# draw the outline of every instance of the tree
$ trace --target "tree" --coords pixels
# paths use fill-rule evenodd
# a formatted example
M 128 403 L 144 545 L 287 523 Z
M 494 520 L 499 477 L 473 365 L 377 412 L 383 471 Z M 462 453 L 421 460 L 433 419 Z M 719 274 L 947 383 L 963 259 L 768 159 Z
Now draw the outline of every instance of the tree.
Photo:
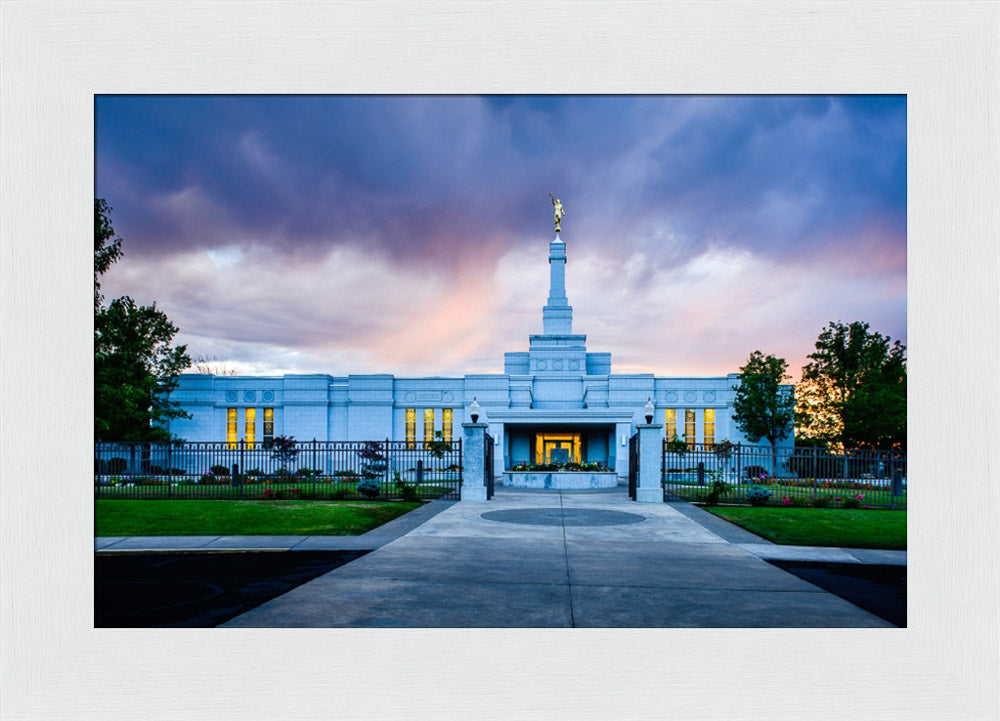
M 95 204 L 95 217 L 94 221 L 95 247 L 95 313 L 99 308 L 104 296 L 100 294 L 100 285 L 99 278 L 122 254 L 121 244 L 123 239 L 116 237 L 109 216 L 111 209 L 103 199 L 96 199 Z
M 229 366 L 227 362 L 214 356 L 203 356 L 196 356 L 191 363 L 196 373 L 215 375 L 218 376 L 234 376 L 239 375 L 239 371 Z
M 812 361 L 803 368 L 803 382 L 797 414 L 797 422 L 804 436 L 822 441 L 842 444 L 846 447 L 906 447 L 906 369 L 905 346 L 877 332 L 870 331 L 868 323 L 855 321 L 847 325 L 840 322 L 830 322 L 821 332 L 815 344 L 816 351 L 808 356 Z
M 767 439 L 773 450 L 778 442 L 788 437 L 794 416 L 794 398 L 789 389 L 781 385 L 788 377 L 786 360 L 770 355 L 764 356 L 759 350 L 755 350 L 740 371 L 741 377 L 739 386 L 735 386 L 734 411 L 733 417 L 739 429 L 752 442 L 756 442 L 761 438 Z
M 109 216 L 111 209 L 104 200 L 95 201 L 95 439 L 102 441 L 163 441 L 171 439 L 171 435 L 163 426 L 170 418 L 189 417 L 178 404 L 168 400 L 168 394 L 176 385 L 176 376 L 191 364 L 185 346 L 170 346 L 171 341 L 178 330 L 156 306 L 141 306 L 128 296 L 115 299 L 105 308 L 100 290 L 100 276 L 122 255 L 121 238 L 116 237 Z

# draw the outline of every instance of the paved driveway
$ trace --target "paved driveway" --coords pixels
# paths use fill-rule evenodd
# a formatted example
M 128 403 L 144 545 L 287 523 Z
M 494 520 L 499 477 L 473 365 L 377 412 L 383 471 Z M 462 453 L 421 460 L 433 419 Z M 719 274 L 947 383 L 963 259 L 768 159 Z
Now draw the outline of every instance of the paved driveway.
M 884 620 L 771 565 L 732 541 L 747 540 L 716 526 L 717 534 L 671 504 L 635 504 L 620 489 L 610 493 L 524 492 L 500 490 L 489 503 L 458 502 L 392 542 L 223 624 L 237 627 L 892 627 Z

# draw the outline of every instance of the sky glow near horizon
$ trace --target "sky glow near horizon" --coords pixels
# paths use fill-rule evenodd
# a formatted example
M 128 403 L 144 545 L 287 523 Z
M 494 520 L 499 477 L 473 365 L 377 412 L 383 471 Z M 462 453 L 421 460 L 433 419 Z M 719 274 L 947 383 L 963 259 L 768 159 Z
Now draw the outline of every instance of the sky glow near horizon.
M 562 235 L 567 244 L 567 294 L 574 309 L 573 332 L 587 334 L 588 351 L 612 352 L 613 372 L 712 376 L 737 371 L 754 349 L 786 358 L 796 379 L 821 329 L 830 321 L 867 321 L 873 329 L 906 344 L 906 100 L 899 96 L 101 96 L 96 99 L 96 196 L 107 199 L 126 254 L 102 279 L 103 294 L 156 303 L 180 329 L 176 341 L 241 373 L 268 375 L 287 373 L 391 373 L 401 377 L 503 372 L 503 352 L 527 350 L 529 334 L 540 333 L 548 286 L 548 244 L 554 237 L 549 191 L 561 199 L 566 209 Z

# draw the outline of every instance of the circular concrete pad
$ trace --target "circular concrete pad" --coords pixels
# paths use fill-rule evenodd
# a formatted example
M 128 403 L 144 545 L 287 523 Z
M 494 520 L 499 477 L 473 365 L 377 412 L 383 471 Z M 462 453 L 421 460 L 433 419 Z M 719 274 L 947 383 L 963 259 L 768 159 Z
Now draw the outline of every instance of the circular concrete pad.
M 516 509 L 493 511 L 481 514 L 482 518 L 490 521 L 529 525 L 556 526 L 608 526 L 632 524 L 644 521 L 645 517 L 637 514 L 599 509 L 587 508 L 555 508 Z

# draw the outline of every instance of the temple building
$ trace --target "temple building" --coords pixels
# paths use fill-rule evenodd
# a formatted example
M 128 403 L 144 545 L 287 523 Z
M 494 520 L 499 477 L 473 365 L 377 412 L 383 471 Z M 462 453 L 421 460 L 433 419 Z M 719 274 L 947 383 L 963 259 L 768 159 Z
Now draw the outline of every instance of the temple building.
M 398 440 L 415 446 L 434 439 L 438 431 L 444 440 L 461 437 L 461 424 L 470 421 L 470 406 L 476 401 L 495 445 L 494 476 L 519 463 L 598 462 L 615 471 L 620 483 L 625 483 L 629 464 L 628 439 L 642 422 L 647 401 L 655 407 L 654 423 L 663 424 L 664 437 L 710 446 L 721 441 L 748 443 L 731 418 L 738 374 L 702 377 L 661 377 L 649 373 L 613 374 L 611 352 L 588 352 L 585 334 L 573 333 L 573 313 L 565 289 L 567 251 L 557 222 L 556 238 L 549 245 L 550 282 L 548 299 L 542 311 L 542 334 L 529 335 L 528 350 L 505 353 L 503 372 L 455 377 L 398 377 L 387 374 L 335 376 L 290 374 L 278 377 L 183 374 L 171 396 L 192 418 L 171 420 L 169 431 L 188 441 L 243 441 L 251 447 L 277 436 L 291 436 L 300 441 L 322 440 L 337 441 Z M 779 445 L 793 445 L 791 437 Z

